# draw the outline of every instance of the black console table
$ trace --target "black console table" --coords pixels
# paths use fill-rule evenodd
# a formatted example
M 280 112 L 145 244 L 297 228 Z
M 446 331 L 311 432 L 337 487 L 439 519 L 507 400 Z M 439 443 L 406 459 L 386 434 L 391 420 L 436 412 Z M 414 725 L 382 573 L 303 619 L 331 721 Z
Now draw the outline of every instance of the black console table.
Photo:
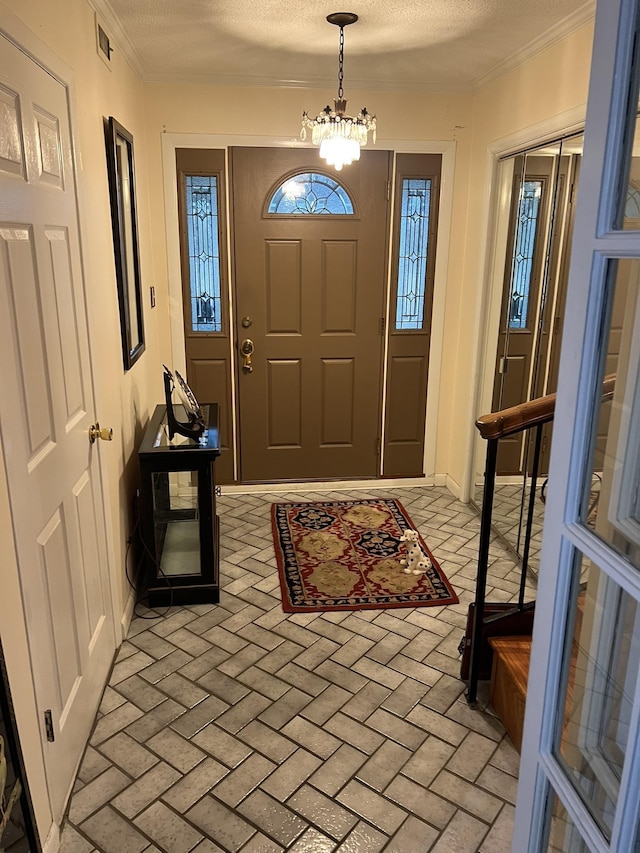
M 220 454 L 219 431 L 219 408 L 217 402 L 203 406 L 206 428 L 200 440 L 175 435 L 170 442 L 165 405 L 157 406 L 146 431 L 138 452 L 141 476 L 140 511 L 140 533 L 144 550 L 145 582 L 150 607 L 199 603 L 217 603 L 219 599 L 219 537 L 216 510 L 215 461 Z

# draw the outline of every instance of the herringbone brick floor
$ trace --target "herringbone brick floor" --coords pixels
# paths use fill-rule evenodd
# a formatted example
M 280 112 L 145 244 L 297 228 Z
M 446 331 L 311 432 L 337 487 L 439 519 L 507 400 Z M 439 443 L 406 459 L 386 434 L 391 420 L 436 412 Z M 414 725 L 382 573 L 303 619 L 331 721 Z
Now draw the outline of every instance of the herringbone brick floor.
M 471 710 L 464 699 L 457 648 L 473 595 L 480 521 L 474 510 L 456 501 L 446 489 L 435 487 L 343 492 L 233 495 L 219 499 L 222 553 L 220 605 L 175 607 L 156 620 L 136 618 L 118 654 L 78 775 L 62 835 L 62 853 L 137 853 L 151 851 L 212 853 L 216 851 L 322 853 L 423 853 L 498 853 L 509 850 L 519 757 L 491 709 Z M 461 599 L 457 606 L 308 614 L 282 613 L 269 518 L 271 501 L 353 499 L 378 496 L 399 498 L 441 564 Z M 518 577 L 509 555 L 498 542 L 492 546 L 489 600 L 508 601 L 518 592 Z
M 495 486 L 494 504 L 492 518 L 493 525 L 521 555 L 524 551 L 524 543 L 530 495 L 530 480 L 528 480 L 523 498 L 523 484 L 501 484 Z M 541 501 L 539 496 L 542 482 L 545 480 L 541 477 L 537 484 L 536 497 L 533 506 L 534 512 L 532 525 L 529 558 L 529 566 L 536 574 L 539 569 L 539 565 L 545 504 Z

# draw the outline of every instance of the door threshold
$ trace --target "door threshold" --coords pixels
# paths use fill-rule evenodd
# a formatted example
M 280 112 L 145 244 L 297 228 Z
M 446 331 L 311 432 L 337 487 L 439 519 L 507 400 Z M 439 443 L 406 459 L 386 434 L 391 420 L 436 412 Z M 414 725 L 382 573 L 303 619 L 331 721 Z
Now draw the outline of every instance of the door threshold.
M 320 481 L 316 480 L 304 481 L 285 481 L 244 483 L 220 486 L 222 495 L 272 493 L 284 493 L 294 491 L 314 492 L 331 491 L 348 491 L 356 489 L 363 489 L 372 490 L 376 489 L 403 488 L 446 485 L 445 476 L 438 476 L 383 479 L 363 479 L 355 480 L 341 479 Z

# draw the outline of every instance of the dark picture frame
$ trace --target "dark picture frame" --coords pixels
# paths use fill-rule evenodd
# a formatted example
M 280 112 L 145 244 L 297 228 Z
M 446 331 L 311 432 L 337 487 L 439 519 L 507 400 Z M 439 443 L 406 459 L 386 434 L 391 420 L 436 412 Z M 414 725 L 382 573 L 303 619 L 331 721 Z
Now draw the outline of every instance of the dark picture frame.
M 118 294 L 124 369 L 129 370 L 145 350 L 141 288 L 135 179 L 133 137 L 122 125 L 110 116 L 105 122 L 105 133 L 116 275 Z

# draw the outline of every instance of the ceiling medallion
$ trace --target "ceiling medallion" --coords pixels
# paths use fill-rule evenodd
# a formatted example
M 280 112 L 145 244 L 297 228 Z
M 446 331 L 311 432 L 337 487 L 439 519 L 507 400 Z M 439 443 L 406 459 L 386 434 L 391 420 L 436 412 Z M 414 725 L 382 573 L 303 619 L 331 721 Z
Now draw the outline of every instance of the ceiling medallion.
M 344 27 L 354 23 L 359 19 L 356 14 L 349 12 L 337 12 L 327 16 L 327 22 L 340 27 L 338 86 L 337 97 L 334 101 L 334 109 L 327 105 L 319 115 L 312 120 L 307 112 L 303 112 L 301 139 L 305 141 L 308 127 L 312 130 L 312 143 L 320 146 L 319 155 L 339 171 L 345 166 L 360 158 L 360 147 L 367 144 L 368 132 L 372 131 L 372 141 L 376 142 L 376 117 L 369 114 L 364 107 L 358 115 L 353 117 L 346 114 L 346 101 L 343 96 Z

